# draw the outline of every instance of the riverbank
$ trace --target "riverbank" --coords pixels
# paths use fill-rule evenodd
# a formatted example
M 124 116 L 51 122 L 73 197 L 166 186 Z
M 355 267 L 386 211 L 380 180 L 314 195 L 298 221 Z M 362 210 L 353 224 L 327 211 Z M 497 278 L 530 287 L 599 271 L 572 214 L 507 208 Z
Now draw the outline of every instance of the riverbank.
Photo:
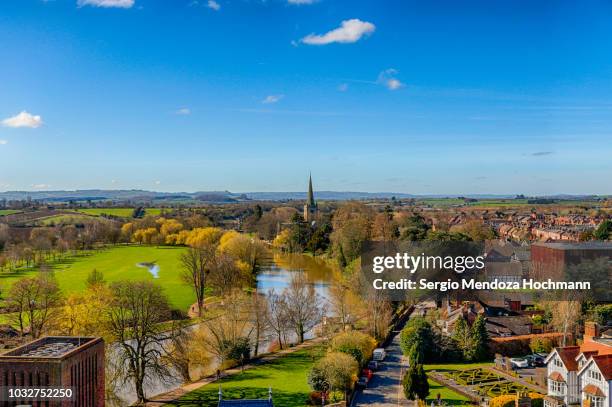
M 238 398 L 268 398 L 268 388 L 272 387 L 273 397 L 275 404 L 290 407 L 305 406 L 309 391 L 307 380 L 308 371 L 322 353 L 324 338 L 316 338 L 290 348 L 269 354 L 263 355 L 253 360 L 242 369 L 238 367 L 224 371 L 221 377 L 218 381 L 216 375 L 212 375 L 198 381 L 184 385 L 172 391 L 154 397 L 145 405 L 149 407 L 156 407 L 168 405 L 183 406 L 217 406 L 219 386 L 221 386 L 225 398 L 229 399 Z

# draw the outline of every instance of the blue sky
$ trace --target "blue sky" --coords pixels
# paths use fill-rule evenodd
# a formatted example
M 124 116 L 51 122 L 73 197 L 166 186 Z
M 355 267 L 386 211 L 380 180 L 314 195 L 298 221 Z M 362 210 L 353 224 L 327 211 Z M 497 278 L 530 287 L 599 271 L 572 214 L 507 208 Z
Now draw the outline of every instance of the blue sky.
M 292 191 L 304 189 L 309 170 L 318 190 L 387 191 L 426 194 L 511 193 L 538 194 L 571 193 L 612 193 L 612 4 L 604 1 L 467 1 L 197 0 L 2 0 L 0 6 L 0 190 L 135 188 L 169 191 L 221 190 L 242 191 Z

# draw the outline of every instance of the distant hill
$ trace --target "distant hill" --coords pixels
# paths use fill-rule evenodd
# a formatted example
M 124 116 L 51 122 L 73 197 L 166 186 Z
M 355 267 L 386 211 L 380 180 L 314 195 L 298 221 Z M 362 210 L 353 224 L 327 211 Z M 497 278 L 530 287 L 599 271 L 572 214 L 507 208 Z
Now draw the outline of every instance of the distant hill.
M 14 191 L 0 192 L 0 200 L 23 200 L 30 199 L 38 201 L 51 202 L 84 201 L 99 201 L 103 200 L 120 201 L 194 201 L 223 203 L 250 200 L 268 200 L 273 201 L 306 200 L 306 192 L 259 192 L 233 193 L 229 191 L 214 191 L 180 192 L 173 193 L 142 190 L 114 190 L 90 189 L 88 190 L 60 191 Z M 341 191 L 315 191 L 316 200 L 388 199 L 392 198 L 405 199 L 413 198 L 417 199 L 454 198 L 462 197 L 477 199 L 513 199 L 516 194 L 484 194 L 448 195 L 417 195 L 393 192 L 363 192 Z M 584 196 L 559 194 L 552 196 L 542 196 L 536 198 L 563 199 L 595 199 L 594 195 Z

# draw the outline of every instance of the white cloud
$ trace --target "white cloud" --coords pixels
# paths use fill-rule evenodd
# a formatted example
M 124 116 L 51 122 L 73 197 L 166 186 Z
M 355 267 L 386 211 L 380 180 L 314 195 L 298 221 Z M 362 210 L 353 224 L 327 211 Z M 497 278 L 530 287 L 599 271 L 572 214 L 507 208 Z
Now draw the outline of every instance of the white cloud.
M 403 84 L 398 80 L 394 78 L 390 79 L 389 79 L 386 84 L 389 89 L 392 90 L 396 90 L 403 86 Z
M 136 0 L 77 0 L 77 5 L 80 7 L 85 6 L 89 6 L 107 8 L 131 8 L 134 4 Z
M 37 115 L 33 115 L 25 111 L 23 111 L 18 114 L 12 117 L 3 120 L 2 124 L 7 127 L 18 128 L 23 127 L 34 128 L 38 128 L 43 124 L 41 116 Z
M 324 45 L 337 42 L 338 43 L 353 43 L 359 40 L 365 35 L 369 35 L 375 31 L 375 25 L 369 22 L 365 22 L 358 19 L 349 19 L 342 22 L 340 27 L 321 35 L 314 34 L 310 34 L 302 39 L 301 42 L 310 45 Z
M 377 82 L 385 86 L 390 90 L 397 90 L 404 86 L 405 86 L 402 82 L 395 77 L 398 73 L 398 71 L 392 68 L 383 71 L 379 74 Z
M 161 181 L 157 180 L 153 183 L 155 183 L 155 185 L 160 185 L 161 183 Z
M 342 92 L 346 92 L 348 90 L 348 86 L 349 87 L 347 83 L 343 83 L 339 85 L 337 89 L 338 89 L 338 91 Z
M 264 100 L 263 98 L 262 103 L 267 104 L 271 104 L 279 102 L 284 96 L 285 95 L 280 94 L 278 95 L 268 95 Z
M 48 184 L 44 184 L 40 183 L 42 184 L 34 184 L 33 183 L 32 188 L 37 189 L 48 189 L 52 186 Z
M 312 4 L 316 2 L 316 0 L 287 0 L 289 4 L 298 5 L 305 5 Z
M 217 1 L 213 0 L 208 0 L 207 5 L 207 7 L 216 11 L 220 10 L 221 6 L 220 5 Z
M 176 111 L 175 114 L 180 115 L 189 115 L 191 114 L 191 110 L 188 108 L 181 108 Z
M 4 145 L 8 144 L 8 141 L 6 140 L 1 140 L 0 138 L 0 145 Z

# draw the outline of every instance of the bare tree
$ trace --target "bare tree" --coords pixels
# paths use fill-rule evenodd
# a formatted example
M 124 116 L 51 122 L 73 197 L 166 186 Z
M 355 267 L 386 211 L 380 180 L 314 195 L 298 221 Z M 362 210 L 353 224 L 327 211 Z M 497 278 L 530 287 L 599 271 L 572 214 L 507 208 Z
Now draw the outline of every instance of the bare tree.
M 319 323 L 324 313 L 321 298 L 316 292 L 313 285 L 309 284 L 304 273 L 294 273 L 291 279 L 289 286 L 285 291 L 287 316 L 297 337 L 299 343 L 303 342 L 306 333 Z
M 183 269 L 181 277 L 183 281 L 191 286 L 194 291 L 196 297 L 198 312 L 198 316 L 202 316 L 205 297 L 205 292 L 208 276 L 210 273 L 212 264 L 215 259 L 215 247 L 211 244 L 196 248 L 189 248 L 187 252 L 181 255 L 180 259 Z
M 253 350 L 254 356 L 257 356 L 259 352 L 259 345 L 263 336 L 265 335 L 268 325 L 267 321 L 268 319 L 268 305 L 265 296 L 256 291 L 251 294 L 250 303 L 250 311 L 251 331 L 253 335 Z
M 285 337 L 289 322 L 287 313 L 286 298 L 284 293 L 276 293 L 273 289 L 268 292 L 268 311 L 266 315 L 267 326 L 268 325 L 274 333 L 281 349 L 283 348 L 283 338 Z
M 203 340 L 212 354 L 218 359 L 219 363 L 223 365 L 227 360 L 238 360 L 242 357 L 248 358 L 250 352 L 248 304 L 242 296 L 234 292 L 224 301 L 224 313 L 218 317 L 204 321 L 205 333 Z
M 19 279 L 11 288 L 8 294 L 6 301 L 8 309 L 12 312 L 10 315 L 12 322 L 19 326 L 20 332 L 23 336 L 27 327 L 33 338 L 39 338 L 59 314 L 59 307 L 62 302 L 62 295 L 58 285 L 52 274 L 46 273 L 42 273 L 36 277 Z
M 111 304 L 107 312 L 108 324 L 108 330 L 112 338 L 118 345 L 117 357 L 119 361 L 118 366 L 123 367 L 122 377 L 124 381 L 131 381 L 135 388 L 138 403 L 143 404 L 146 400 L 144 389 L 145 380 L 155 379 L 160 380 L 169 378 L 173 375 L 167 365 L 162 362 L 163 348 L 164 341 L 170 340 L 172 333 L 164 332 L 160 323 L 170 318 L 170 308 L 166 297 L 161 287 L 147 281 L 121 281 L 114 283 L 110 286 L 112 295 Z

